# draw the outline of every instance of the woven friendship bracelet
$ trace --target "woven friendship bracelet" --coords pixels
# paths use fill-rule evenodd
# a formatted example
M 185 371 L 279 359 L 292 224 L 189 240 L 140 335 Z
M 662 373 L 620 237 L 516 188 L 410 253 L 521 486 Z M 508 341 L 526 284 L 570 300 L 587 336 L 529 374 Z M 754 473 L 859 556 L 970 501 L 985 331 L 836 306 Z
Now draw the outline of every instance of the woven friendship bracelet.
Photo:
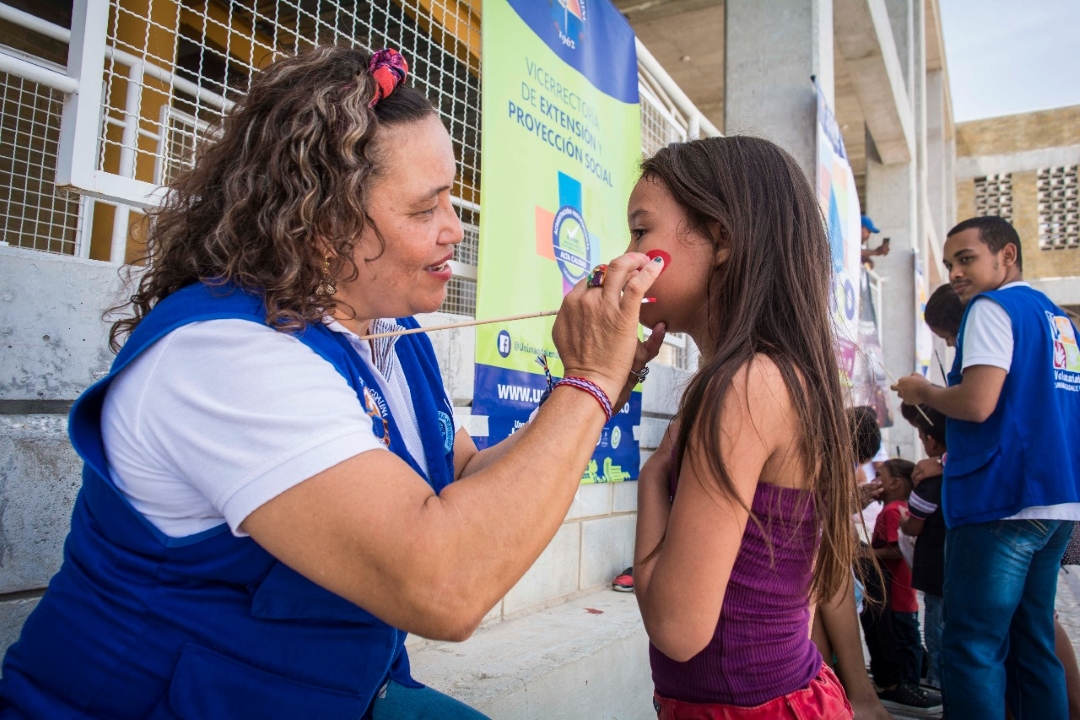
M 613 415 L 612 405 L 605 392 L 596 384 L 586 379 L 578 377 L 567 377 L 553 384 L 556 388 L 563 385 L 567 385 L 583 391 L 594 397 L 600 405 L 604 412 L 606 417 L 606 421 L 610 421 Z

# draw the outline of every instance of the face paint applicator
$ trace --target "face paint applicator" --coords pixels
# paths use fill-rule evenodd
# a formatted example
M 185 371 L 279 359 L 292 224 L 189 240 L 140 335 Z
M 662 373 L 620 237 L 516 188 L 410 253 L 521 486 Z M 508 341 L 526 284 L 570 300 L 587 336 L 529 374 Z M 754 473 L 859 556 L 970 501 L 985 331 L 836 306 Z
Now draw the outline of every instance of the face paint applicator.
M 552 316 L 557 314 L 559 310 L 552 310 L 543 312 L 509 316 L 504 317 L 453 323 L 378 333 L 361 336 L 360 340 L 367 340 L 426 332 L 430 332 L 447 329 L 474 326 L 500 322 L 508 322 L 539 317 Z M 663 250 L 652 250 L 645 254 L 652 260 L 660 256 L 664 263 L 661 274 L 665 271 L 671 262 L 671 256 Z M 656 297 L 646 297 L 641 300 L 641 304 L 648 304 L 657 302 Z

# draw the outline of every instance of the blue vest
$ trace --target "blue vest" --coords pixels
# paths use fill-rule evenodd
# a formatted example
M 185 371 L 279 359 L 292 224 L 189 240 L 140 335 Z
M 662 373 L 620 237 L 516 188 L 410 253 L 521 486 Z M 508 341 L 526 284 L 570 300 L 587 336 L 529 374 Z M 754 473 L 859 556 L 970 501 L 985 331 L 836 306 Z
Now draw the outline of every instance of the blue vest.
M 1028 287 L 1016 287 L 979 294 L 998 303 L 1009 314 L 1014 340 L 1011 365 L 994 412 L 982 424 L 948 418 L 946 430 L 948 452 L 943 489 L 943 510 L 948 527 L 996 520 L 1012 516 L 1025 508 L 1080 502 L 1080 443 L 1076 435 L 1080 428 L 1080 353 L 1075 326 L 1045 295 Z M 972 299 L 957 335 L 956 360 L 948 377 L 951 387 L 962 380 L 963 339 Z
M 195 284 L 168 296 L 141 321 L 116 359 L 109 374 L 81 395 L 71 411 L 69 430 L 74 447 L 84 461 L 83 483 L 75 504 L 61 568 L 5 658 L 0 689 L 0 715 L 20 717 L 169 718 L 362 718 L 387 677 L 414 688 L 404 644 L 406 633 L 385 624 L 365 610 L 312 583 L 278 561 L 249 538 L 235 538 L 224 524 L 189 537 L 166 537 L 134 509 L 111 482 L 101 438 L 100 413 L 110 382 L 139 354 L 175 328 L 199 320 L 237 318 L 266 323 L 262 297 Z M 437 493 L 453 480 L 453 423 L 432 347 L 425 334 L 400 337 L 394 347 L 409 383 L 429 470 L 428 481 Z M 364 404 L 379 387 L 368 368 L 343 335 L 315 323 L 296 337 L 341 372 Z M 385 423 L 374 417 L 375 433 L 389 438 L 389 448 L 421 474 L 384 402 L 378 402 Z M 407 317 L 398 323 L 416 328 L 415 321 Z

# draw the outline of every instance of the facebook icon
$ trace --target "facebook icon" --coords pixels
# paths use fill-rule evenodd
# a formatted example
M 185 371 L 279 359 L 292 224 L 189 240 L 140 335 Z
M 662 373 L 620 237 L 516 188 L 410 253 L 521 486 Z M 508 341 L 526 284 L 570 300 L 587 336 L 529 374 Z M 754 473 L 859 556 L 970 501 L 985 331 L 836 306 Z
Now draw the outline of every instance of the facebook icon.
M 501 357 L 506 358 L 510 354 L 511 348 L 511 337 L 507 330 L 501 330 L 497 337 L 497 348 Z

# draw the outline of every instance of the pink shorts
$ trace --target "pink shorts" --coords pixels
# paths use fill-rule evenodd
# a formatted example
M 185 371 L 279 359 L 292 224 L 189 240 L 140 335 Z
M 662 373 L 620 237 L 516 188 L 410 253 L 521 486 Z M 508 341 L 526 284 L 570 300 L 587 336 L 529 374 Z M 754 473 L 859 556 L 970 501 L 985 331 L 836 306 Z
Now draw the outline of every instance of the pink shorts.
M 824 662 L 819 673 L 808 686 L 753 707 L 747 707 L 723 704 L 704 704 L 685 702 L 662 697 L 654 693 L 654 703 L 657 708 L 658 720 L 850 720 L 854 715 L 842 686 L 832 670 Z

